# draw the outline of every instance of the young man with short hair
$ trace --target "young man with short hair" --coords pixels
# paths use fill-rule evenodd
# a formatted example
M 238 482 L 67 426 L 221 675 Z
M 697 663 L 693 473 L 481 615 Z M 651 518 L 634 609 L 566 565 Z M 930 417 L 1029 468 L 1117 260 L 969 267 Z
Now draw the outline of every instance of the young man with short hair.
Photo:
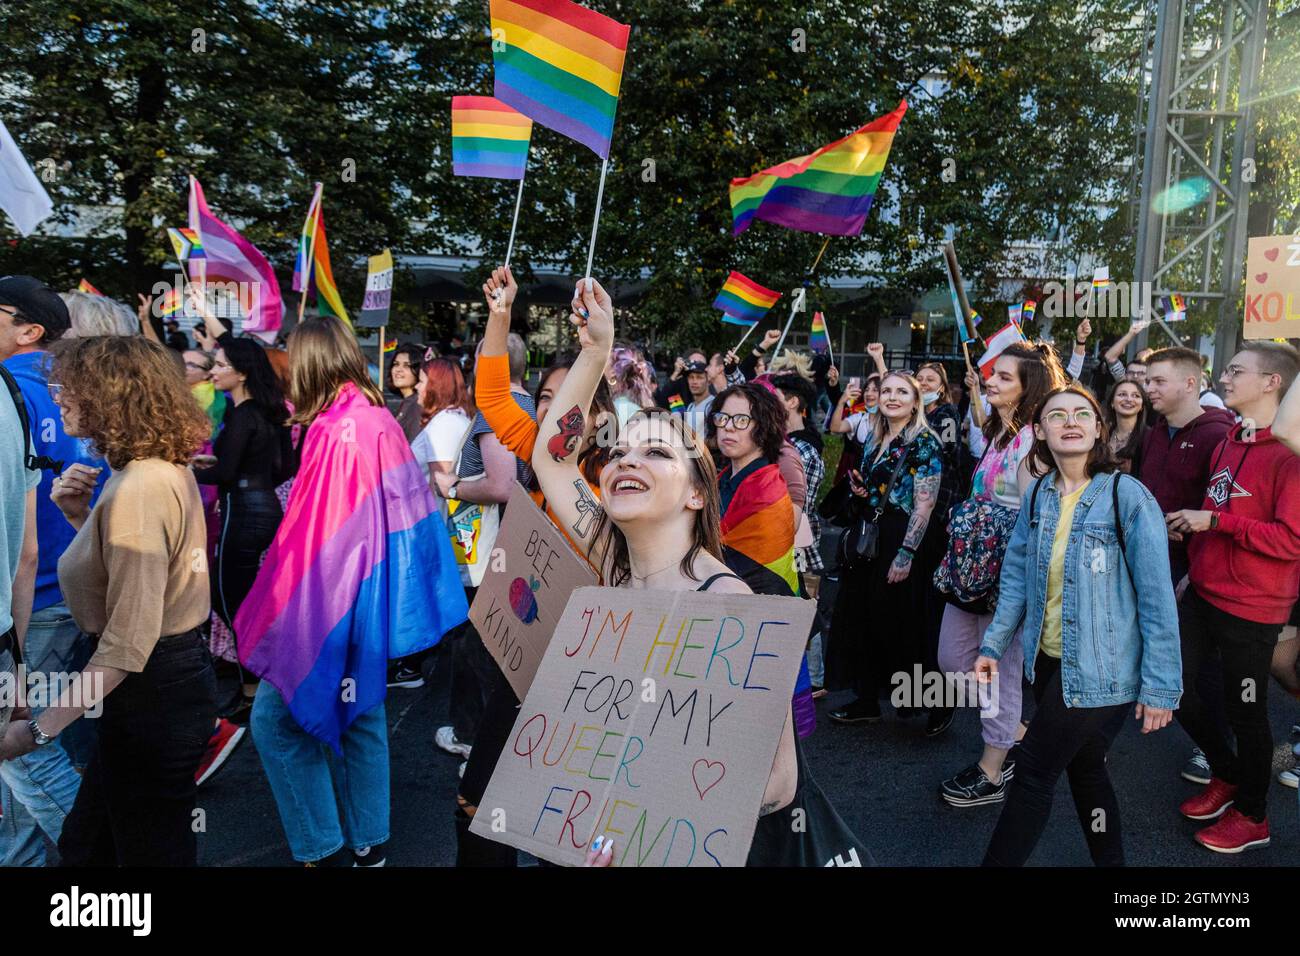
M 1189 586 L 1179 609 L 1186 694 L 1176 717 L 1209 760 L 1214 773 L 1205 790 L 1182 803 L 1179 811 L 1192 820 L 1217 821 L 1199 831 L 1194 838 L 1208 849 L 1227 854 L 1269 844 L 1266 798 L 1270 782 L 1273 740 L 1267 712 L 1267 694 L 1273 650 L 1300 591 L 1300 460 L 1270 433 L 1282 398 L 1300 371 L 1300 353 L 1290 346 L 1272 342 L 1254 341 L 1245 343 L 1225 368 L 1222 378 L 1227 406 L 1243 419 L 1218 446 L 1213 457 L 1205 500 L 1199 509 L 1184 509 L 1165 516 L 1171 533 L 1188 538 Z M 1224 705 L 1236 742 L 1235 752 L 1199 694 L 1197 676 L 1205 657 L 1217 653 L 1222 659 Z

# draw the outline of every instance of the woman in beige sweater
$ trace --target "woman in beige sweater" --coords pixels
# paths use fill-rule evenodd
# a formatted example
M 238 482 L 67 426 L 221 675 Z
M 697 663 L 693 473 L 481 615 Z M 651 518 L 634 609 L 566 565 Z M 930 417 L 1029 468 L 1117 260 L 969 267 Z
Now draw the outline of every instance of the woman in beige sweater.
M 43 747 L 78 718 L 98 715 L 98 741 L 58 844 L 64 865 L 195 865 L 194 775 L 215 719 L 215 676 L 199 627 L 210 613 L 204 513 L 196 482 L 186 465 L 209 432 L 209 422 L 192 398 L 177 367 L 161 346 L 141 338 L 103 336 L 73 339 L 55 350 L 50 382 L 68 435 L 87 438 L 113 471 L 93 509 L 89 505 L 97 471 L 76 463 L 56 479 L 51 497 L 78 532 L 58 564 L 60 586 L 78 626 L 93 637 L 96 649 L 88 665 L 51 706 L 32 719 L 15 722 L 0 741 L 0 761 Z

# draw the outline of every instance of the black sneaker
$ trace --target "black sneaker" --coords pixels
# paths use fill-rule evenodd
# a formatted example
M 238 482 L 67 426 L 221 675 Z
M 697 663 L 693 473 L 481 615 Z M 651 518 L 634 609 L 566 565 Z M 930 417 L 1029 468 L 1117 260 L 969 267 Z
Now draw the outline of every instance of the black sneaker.
M 424 686 L 425 680 L 422 672 L 418 669 L 403 665 L 399 665 L 390 672 L 387 684 L 388 688 L 405 688 L 412 689 Z
M 352 850 L 353 866 L 360 868 L 371 868 L 384 867 L 386 863 L 385 843 L 358 850 Z
M 925 733 L 929 737 L 936 737 L 943 734 L 950 728 L 955 718 L 955 708 L 934 708 L 929 711 Z
M 828 715 L 830 719 L 842 724 L 869 723 L 875 723 L 881 721 L 882 715 L 878 702 L 859 699 L 843 707 L 830 711 Z
M 978 764 L 974 764 L 941 784 L 941 796 L 951 806 L 976 806 L 1001 802 L 1005 799 L 1007 786 L 1006 778 L 996 785 L 991 782 Z
M 1005 783 L 1013 780 L 1016 763 L 1014 759 L 1007 758 L 1004 762 L 1002 769 L 1002 776 Z
M 300 864 L 306 868 L 329 868 L 350 867 L 355 865 L 352 853 L 345 847 L 341 847 L 325 858 Z

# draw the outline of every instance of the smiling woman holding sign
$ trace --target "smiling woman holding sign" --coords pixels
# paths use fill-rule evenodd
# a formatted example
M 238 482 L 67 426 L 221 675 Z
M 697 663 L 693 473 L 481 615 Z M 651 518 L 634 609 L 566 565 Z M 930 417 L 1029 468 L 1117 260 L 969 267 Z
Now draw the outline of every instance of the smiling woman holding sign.
M 718 487 L 710 455 L 690 430 L 668 412 L 642 411 L 632 415 L 601 474 L 599 503 L 582 479 L 576 463 L 577 441 L 567 441 L 563 423 L 577 423 L 572 429 L 579 435 L 608 359 L 614 335 L 611 297 L 597 282 L 580 279 L 571 308 L 582 349 L 541 427 L 531 464 L 552 511 L 578 547 L 602 573 L 607 585 L 631 588 L 749 594 L 749 587 L 727 569 L 722 557 Z M 799 798 L 801 778 L 792 721 L 788 714 L 761 803 L 761 820 L 750 854 L 751 862 L 791 862 L 786 851 L 791 829 L 777 812 Z

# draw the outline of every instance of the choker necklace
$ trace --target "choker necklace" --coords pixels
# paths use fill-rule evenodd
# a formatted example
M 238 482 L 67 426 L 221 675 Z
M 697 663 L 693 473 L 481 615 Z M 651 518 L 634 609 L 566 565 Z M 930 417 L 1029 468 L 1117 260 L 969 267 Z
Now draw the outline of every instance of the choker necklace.
M 681 563 L 678 561 L 673 561 L 649 572 L 648 574 L 642 575 L 637 574 L 629 568 L 629 573 L 634 580 L 641 581 L 645 581 L 650 577 L 663 571 L 677 563 Z

